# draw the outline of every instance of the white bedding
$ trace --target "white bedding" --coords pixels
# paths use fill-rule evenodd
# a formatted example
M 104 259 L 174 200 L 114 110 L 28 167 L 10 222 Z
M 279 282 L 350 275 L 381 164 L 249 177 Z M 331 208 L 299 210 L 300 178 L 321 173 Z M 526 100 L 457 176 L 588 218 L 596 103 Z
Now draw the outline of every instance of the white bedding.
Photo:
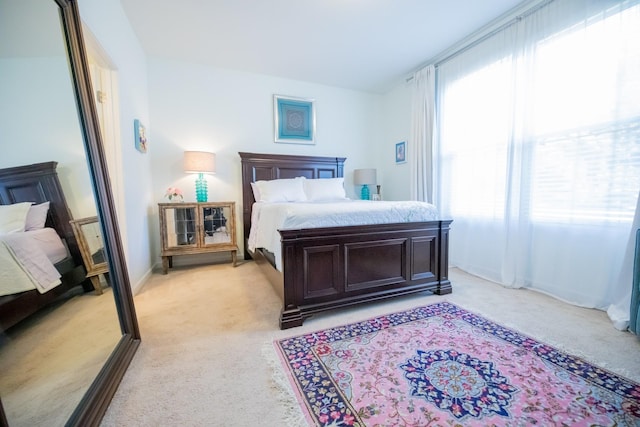
M 410 201 L 377 201 L 345 200 L 337 202 L 321 202 L 309 203 L 305 202 L 287 203 L 254 203 L 252 210 L 252 224 L 248 241 L 248 248 L 253 252 L 257 248 L 263 248 L 275 254 L 276 268 L 282 272 L 281 245 L 278 230 L 377 224 L 428 221 L 437 220 L 439 215 L 435 206 L 424 202 Z
M 0 235 L 0 295 L 6 295 L 36 289 L 41 293 L 45 293 L 61 283 L 60 279 L 61 275 L 56 269 L 53 264 L 67 257 L 67 250 L 55 231 L 51 229 L 42 229 L 25 232 Z
M 21 234 L 33 240 L 41 251 L 45 254 L 52 264 L 55 264 L 63 260 L 69 256 L 69 252 L 54 228 L 47 227 L 45 228 L 27 231 Z

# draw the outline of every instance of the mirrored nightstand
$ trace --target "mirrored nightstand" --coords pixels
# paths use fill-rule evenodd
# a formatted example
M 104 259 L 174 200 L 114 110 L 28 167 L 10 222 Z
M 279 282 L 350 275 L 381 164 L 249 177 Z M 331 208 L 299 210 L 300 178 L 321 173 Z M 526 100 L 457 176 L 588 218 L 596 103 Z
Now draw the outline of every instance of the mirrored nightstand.
M 104 244 L 100 225 L 97 216 L 70 221 L 75 236 L 78 243 L 86 270 L 86 276 L 90 279 L 95 291 L 98 295 L 103 293 L 99 275 L 101 274 L 108 275 L 109 271 L 104 249 Z
M 237 250 L 235 228 L 235 202 L 204 202 L 202 203 L 158 203 L 162 249 L 162 258 L 163 274 L 167 274 L 173 263 L 173 256 L 220 252 L 231 252 L 233 267 L 237 265 Z

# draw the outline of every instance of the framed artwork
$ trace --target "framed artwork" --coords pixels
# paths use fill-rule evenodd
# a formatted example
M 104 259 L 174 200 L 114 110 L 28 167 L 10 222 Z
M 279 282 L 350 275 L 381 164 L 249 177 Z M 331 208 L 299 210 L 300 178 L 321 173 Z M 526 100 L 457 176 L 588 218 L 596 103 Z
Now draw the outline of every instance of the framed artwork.
M 395 160 L 396 164 L 399 164 L 406 163 L 406 141 L 401 141 L 396 144 L 395 149 Z
M 146 130 L 144 125 L 137 119 L 134 119 L 135 148 L 142 153 L 147 153 L 147 143 Z
M 285 143 L 304 144 L 311 145 L 315 144 L 315 111 L 313 99 L 289 97 L 278 95 L 274 95 L 274 119 L 275 143 Z

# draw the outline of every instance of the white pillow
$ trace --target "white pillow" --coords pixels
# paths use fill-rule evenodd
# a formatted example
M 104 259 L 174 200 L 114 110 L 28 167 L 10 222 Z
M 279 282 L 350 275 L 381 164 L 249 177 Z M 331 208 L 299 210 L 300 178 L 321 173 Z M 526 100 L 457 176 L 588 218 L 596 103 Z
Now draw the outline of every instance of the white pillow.
M 304 190 L 308 201 L 323 201 L 342 200 L 347 199 L 344 187 L 344 178 L 339 178 L 312 179 L 304 181 Z
M 25 231 L 35 230 L 44 228 L 46 223 L 47 215 L 50 206 L 50 202 L 49 201 L 39 204 L 35 204 L 30 207 L 27 214 L 25 224 Z
M 251 186 L 254 197 L 255 202 L 259 202 L 261 198 L 259 188 L 257 183 L 252 181 Z
M 24 202 L 8 205 L 0 205 L 0 234 L 6 234 L 26 231 L 25 230 L 25 224 L 28 211 L 32 203 L 30 202 Z
M 267 181 L 259 181 L 255 182 L 256 186 L 257 186 L 260 199 L 259 202 L 293 202 L 306 201 L 306 198 L 303 186 L 305 180 L 304 176 L 291 179 L 279 179 Z

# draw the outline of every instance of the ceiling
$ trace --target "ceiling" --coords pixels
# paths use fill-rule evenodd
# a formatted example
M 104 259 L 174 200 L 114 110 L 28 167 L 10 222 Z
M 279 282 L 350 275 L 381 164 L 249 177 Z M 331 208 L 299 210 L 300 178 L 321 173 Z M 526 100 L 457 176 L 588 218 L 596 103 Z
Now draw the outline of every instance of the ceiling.
M 520 4 L 522 0 L 240 0 L 120 0 L 147 56 L 185 61 L 374 93 L 384 93 L 439 53 Z

